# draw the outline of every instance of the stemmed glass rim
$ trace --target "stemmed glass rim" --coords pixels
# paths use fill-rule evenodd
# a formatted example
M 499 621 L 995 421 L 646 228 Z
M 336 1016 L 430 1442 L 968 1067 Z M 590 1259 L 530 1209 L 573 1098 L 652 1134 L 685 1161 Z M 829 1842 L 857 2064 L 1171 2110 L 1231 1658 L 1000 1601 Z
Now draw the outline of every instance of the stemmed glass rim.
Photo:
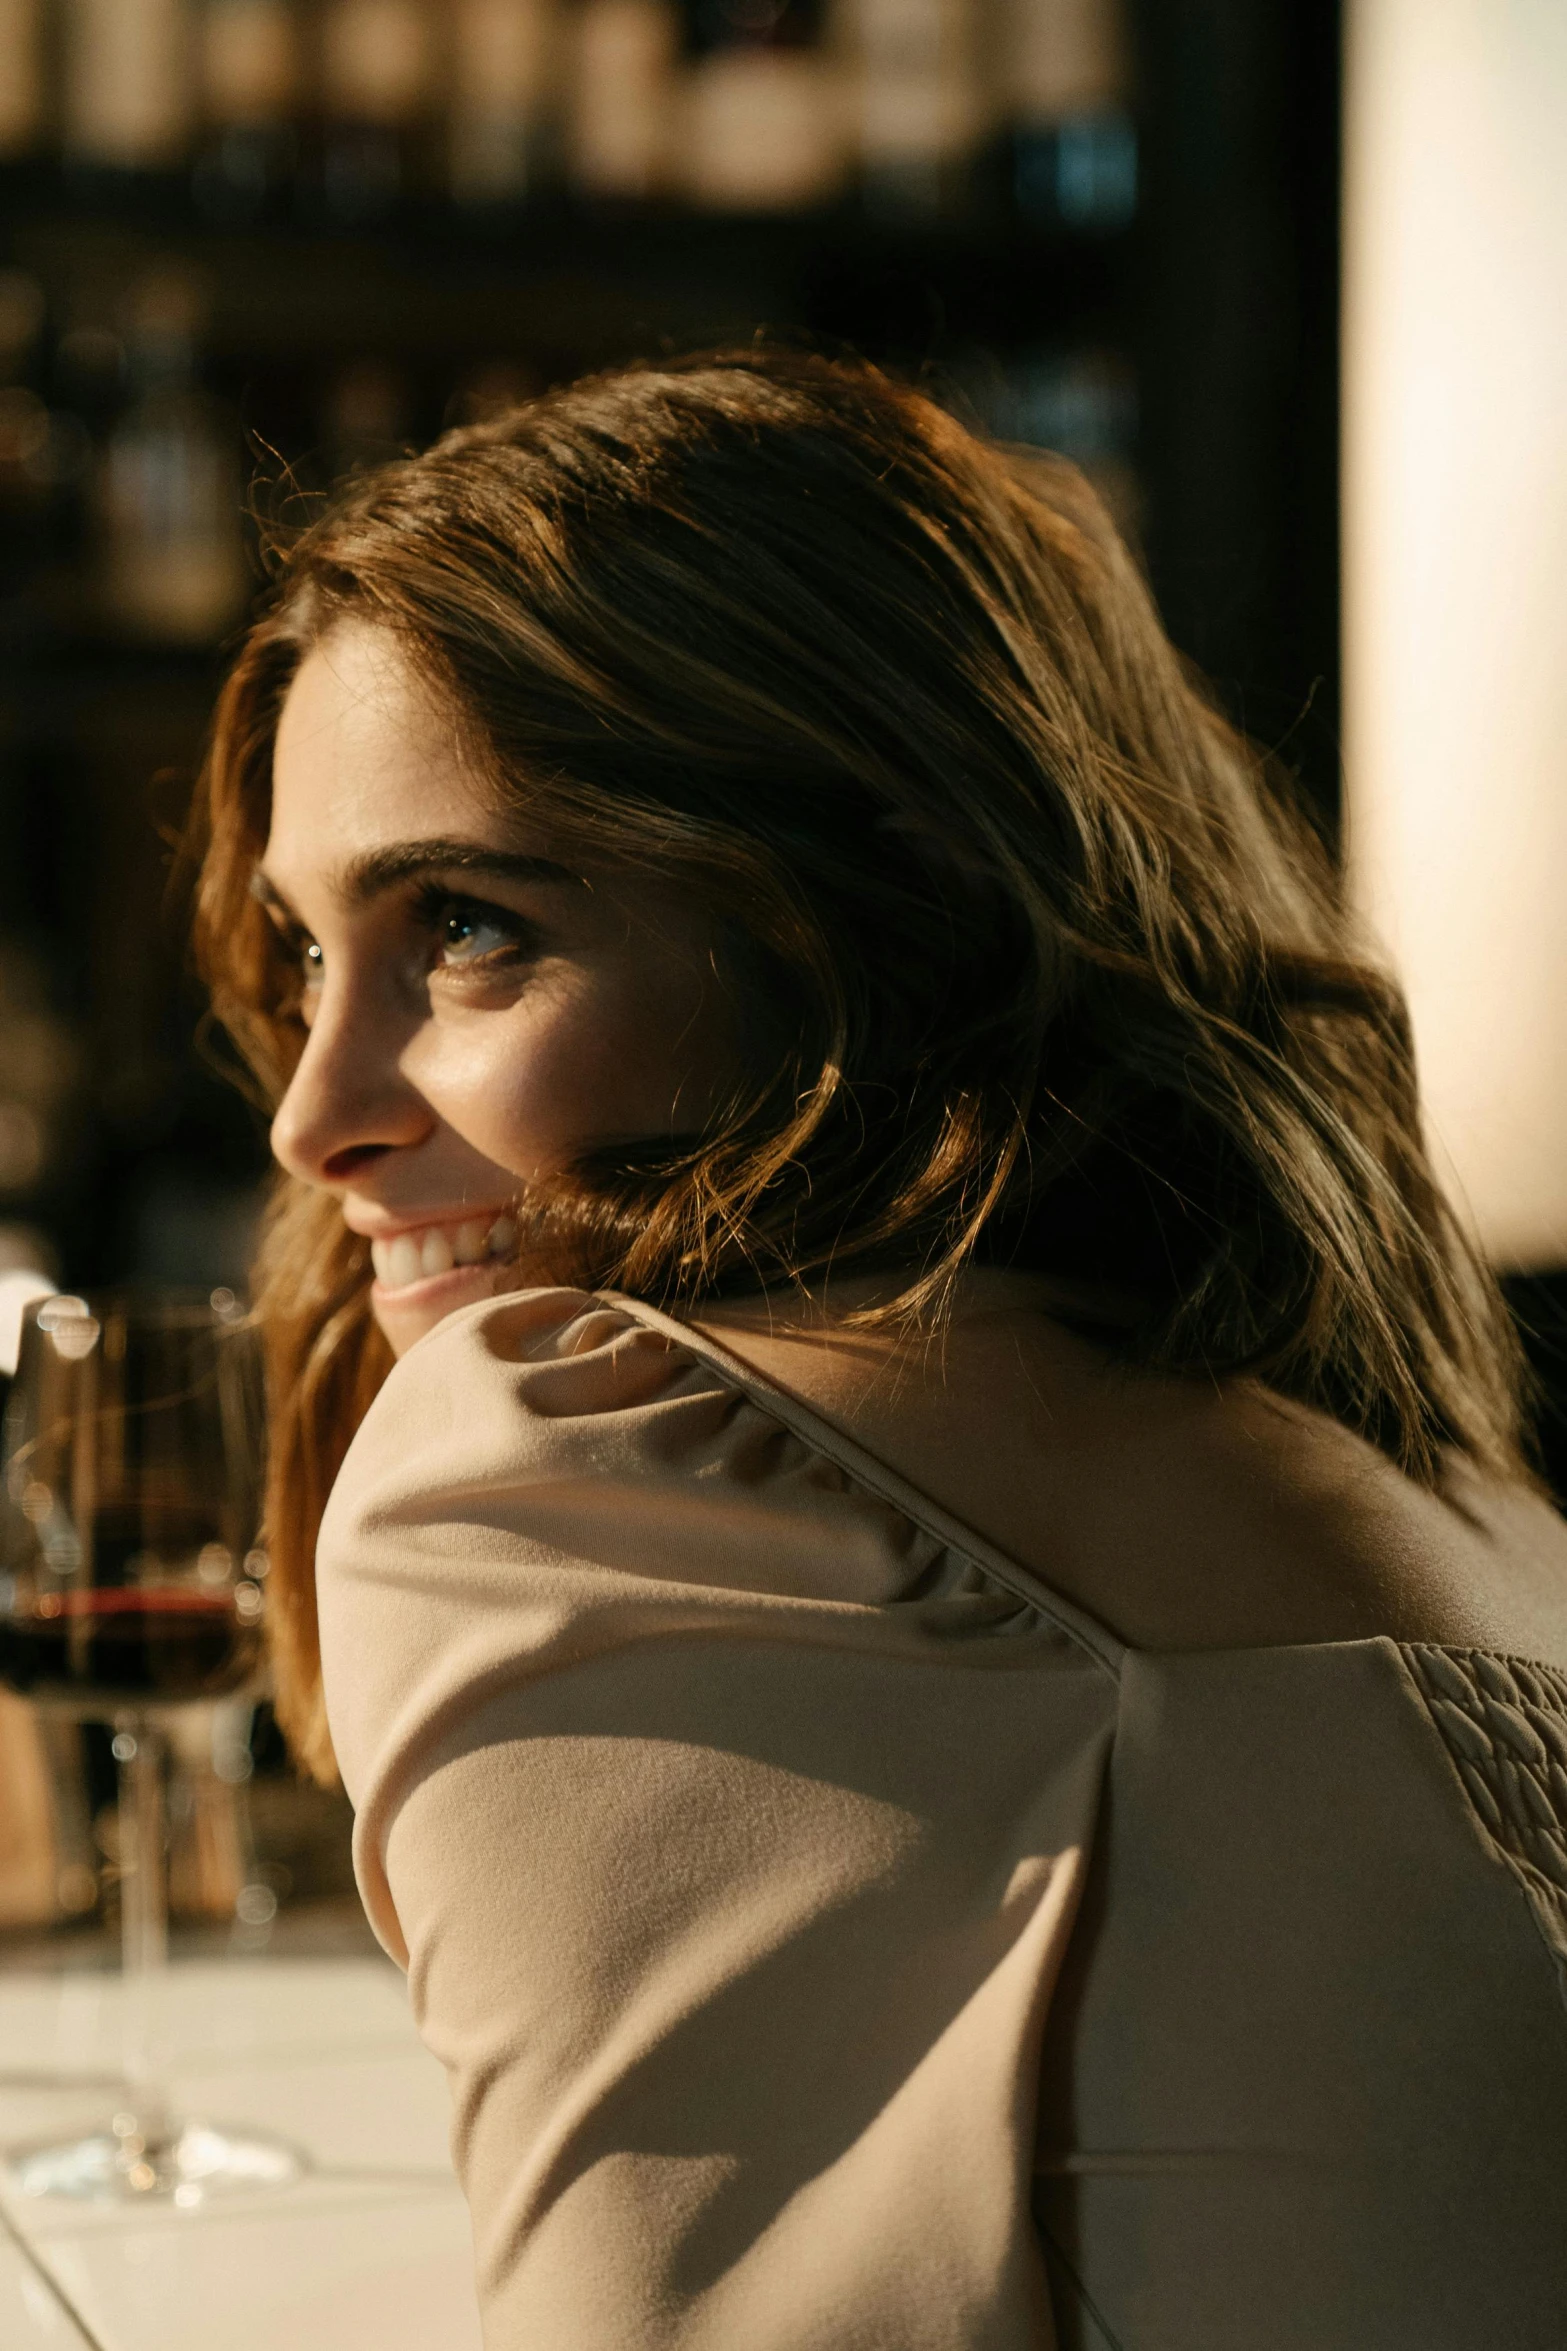
M 210 1286 L 122 1282 L 110 1285 L 54 1292 L 29 1301 L 23 1311 L 24 1323 L 36 1323 L 47 1330 L 53 1322 L 80 1314 L 100 1319 L 108 1315 L 165 1327 L 237 1329 L 254 1325 L 254 1315 L 243 1295 L 224 1285 Z

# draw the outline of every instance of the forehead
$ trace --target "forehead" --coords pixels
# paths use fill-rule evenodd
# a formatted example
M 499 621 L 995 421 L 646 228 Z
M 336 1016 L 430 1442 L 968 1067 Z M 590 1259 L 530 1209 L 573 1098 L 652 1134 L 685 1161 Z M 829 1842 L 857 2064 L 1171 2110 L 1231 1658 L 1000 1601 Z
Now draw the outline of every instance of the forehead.
M 265 863 L 276 880 L 301 882 L 314 873 L 332 872 L 390 843 L 421 835 L 469 836 L 487 842 L 516 841 L 517 822 L 497 807 L 467 761 L 458 723 L 410 663 L 389 631 L 347 622 L 331 630 L 305 657 L 285 696 L 274 747 L 271 823 Z

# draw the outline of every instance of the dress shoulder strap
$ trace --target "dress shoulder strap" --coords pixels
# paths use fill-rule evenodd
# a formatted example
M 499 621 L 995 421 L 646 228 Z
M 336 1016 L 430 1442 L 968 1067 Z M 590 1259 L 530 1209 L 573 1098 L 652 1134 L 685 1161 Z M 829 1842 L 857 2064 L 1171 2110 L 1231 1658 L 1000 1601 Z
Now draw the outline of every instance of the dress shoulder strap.
M 720 1342 L 639 1299 L 614 1292 L 602 1292 L 602 1300 L 647 1329 L 657 1332 L 712 1368 L 726 1382 L 861 1485 L 887 1500 L 913 1523 L 974 1562 L 1003 1587 L 1038 1610 L 1110 1672 L 1118 1676 L 1127 1653 L 1125 1645 L 1095 1617 L 1055 1591 L 1032 1570 L 1003 1553 L 792 1392 L 779 1387 Z

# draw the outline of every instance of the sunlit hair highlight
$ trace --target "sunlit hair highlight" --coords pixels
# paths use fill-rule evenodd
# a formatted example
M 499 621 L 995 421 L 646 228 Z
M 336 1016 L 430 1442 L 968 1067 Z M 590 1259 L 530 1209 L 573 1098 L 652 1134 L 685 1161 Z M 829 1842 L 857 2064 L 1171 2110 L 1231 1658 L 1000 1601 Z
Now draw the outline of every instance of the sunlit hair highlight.
M 687 1305 L 716 1291 L 877 1269 L 897 1274 L 874 1318 L 938 1318 L 958 1272 L 976 1257 L 1037 1269 L 1125 1302 L 1103 1334 L 1129 1363 L 1211 1378 L 1243 1371 L 1355 1428 L 1425 1483 L 1452 1447 L 1493 1475 L 1520 1476 L 1518 1355 L 1497 1292 L 1435 1185 L 1422 1142 L 1408 1022 L 1396 987 L 1355 949 L 1323 851 L 1265 762 L 1215 711 L 1168 644 L 1138 572 L 1085 481 L 1063 461 L 989 447 L 928 399 L 863 366 L 752 352 L 586 381 L 363 478 L 297 540 L 222 692 L 205 778 L 198 939 L 216 1009 L 272 1101 L 303 1044 L 292 979 L 249 884 L 268 831 L 271 748 L 282 698 L 304 652 L 344 618 L 384 627 L 456 718 L 476 768 L 560 858 L 642 872 L 692 893 L 717 919 L 752 1029 L 752 1082 L 711 1134 L 590 1156 L 552 1196 L 524 1202 L 524 1270 Z M 323 1498 L 388 1360 L 367 1308 L 368 1261 L 329 1197 L 281 1180 L 254 1291 L 271 1358 L 271 1515 L 280 1714 L 300 1754 L 328 1770 L 310 1563 Z

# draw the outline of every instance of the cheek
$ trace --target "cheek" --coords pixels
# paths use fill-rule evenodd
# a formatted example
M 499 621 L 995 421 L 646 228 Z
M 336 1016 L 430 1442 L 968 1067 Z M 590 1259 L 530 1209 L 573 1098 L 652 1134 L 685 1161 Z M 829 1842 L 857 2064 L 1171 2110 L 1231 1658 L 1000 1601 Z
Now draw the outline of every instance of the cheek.
M 631 990 L 583 975 L 548 989 L 534 990 L 506 1009 L 470 1010 L 432 1022 L 410 1058 L 409 1073 L 442 1120 L 491 1161 L 528 1181 L 553 1173 L 594 1143 L 700 1123 L 712 1094 L 700 1019 L 693 1023 L 690 993 L 648 983 Z

